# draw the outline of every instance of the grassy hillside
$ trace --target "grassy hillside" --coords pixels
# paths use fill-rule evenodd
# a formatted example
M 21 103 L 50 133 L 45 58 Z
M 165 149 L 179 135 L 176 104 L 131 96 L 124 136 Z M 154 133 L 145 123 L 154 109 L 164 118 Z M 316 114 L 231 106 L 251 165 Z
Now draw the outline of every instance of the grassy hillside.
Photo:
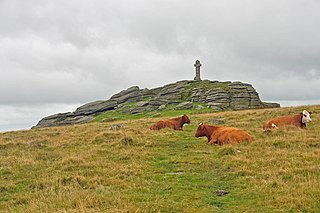
M 151 131 L 148 127 L 161 118 L 144 118 L 125 120 L 104 119 L 105 122 L 96 122 L 88 124 L 65 127 L 56 127 L 4 133 L 0 133 L 0 212 L 115 212 L 119 211 L 134 212 L 320 212 L 320 106 L 300 107 L 222 112 L 201 114 L 190 114 L 191 124 L 184 127 L 184 131 L 175 131 L 167 129 L 159 131 Z M 225 125 L 242 128 L 255 136 L 255 141 L 234 146 L 221 146 L 207 145 L 206 138 L 195 138 L 194 135 L 198 122 L 209 123 L 213 118 L 225 120 Z M 304 109 L 312 111 L 313 122 L 308 125 L 308 130 L 302 130 L 291 127 L 266 133 L 262 131 L 262 124 L 271 117 L 296 113 Z M 123 123 L 125 127 L 118 130 L 110 130 L 111 125 Z M 218 190 L 223 190 L 229 193 L 219 197 Z M 182 112 L 173 111 L 172 115 Z

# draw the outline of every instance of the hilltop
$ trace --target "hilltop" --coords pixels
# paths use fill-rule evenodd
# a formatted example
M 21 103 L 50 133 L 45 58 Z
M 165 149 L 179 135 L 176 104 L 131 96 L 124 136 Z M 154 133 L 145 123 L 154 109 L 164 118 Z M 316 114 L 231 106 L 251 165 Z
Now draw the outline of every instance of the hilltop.
M 1 177 L 0 188 L 0 209 L 4 212 L 320 212 L 320 143 L 319 118 L 320 106 L 309 106 L 305 107 L 297 107 L 216 112 L 197 114 L 197 110 L 167 110 L 167 118 L 187 113 L 191 120 L 191 124 L 185 126 L 183 131 L 175 131 L 168 129 L 157 131 L 148 130 L 150 125 L 162 118 L 123 119 L 114 121 L 106 120 L 77 125 L 34 129 L 26 131 L 0 133 L 0 173 Z M 234 146 L 209 146 L 205 138 L 195 138 L 194 134 L 199 122 L 209 123 L 217 119 L 222 120 L 226 125 L 244 129 L 256 138 L 252 143 L 245 143 Z M 298 113 L 305 109 L 313 112 L 312 117 L 313 121 L 308 126 L 306 131 L 292 127 L 266 132 L 262 132 L 262 123 L 273 117 Z
M 185 109 L 196 109 L 200 111 L 203 109 L 209 109 L 213 111 L 264 108 L 277 107 L 281 106 L 276 103 L 265 103 L 261 101 L 258 94 L 252 85 L 240 82 L 224 82 L 204 80 L 205 81 L 190 81 L 184 80 L 162 86 L 157 88 L 149 89 L 141 89 L 136 85 L 113 95 L 107 100 L 101 100 L 89 103 L 79 107 L 73 112 L 55 114 L 41 119 L 34 128 L 85 123 L 95 120 L 97 115 L 107 112 L 114 111 L 129 115 L 138 114 L 142 114 L 148 117 L 148 114 L 162 110 L 174 109 L 178 110 Z

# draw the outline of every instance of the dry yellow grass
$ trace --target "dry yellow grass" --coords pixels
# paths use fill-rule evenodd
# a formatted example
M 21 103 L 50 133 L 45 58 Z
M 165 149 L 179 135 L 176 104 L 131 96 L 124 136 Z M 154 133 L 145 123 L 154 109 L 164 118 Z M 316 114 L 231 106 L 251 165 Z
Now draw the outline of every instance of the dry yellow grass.
M 4 212 L 158 212 L 215 212 L 320 212 L 320 123 L 320 106 L 310 106 L 274 109 L 249 110 L 190 115 L 192 123 L 184 127 L 184 131 L 175 131 L 168 129 L 157 131 L 149 131 L 149 126 L 161 118 L 150 118 L 122 121 L 125 127 L 118 130 L 110 130 L 111 125 L 120 122 L 98 123 L 10 132 L 0 134 L 0 195 L 0 210 Z M 194 135 L 198 122 L 208 123 L 214 118 L 225 120 L 227 126 L 237 127 L 246 130 L 255 137 L 254 142 L 241 144 L 234 146 L 208 146 L 205 138 L 195 138 Z M 313 122 L 309 124 L 307 130 L 301 130 L 294 127 L 285 128 L 269 132 L 263 132 L 262 124 L 270 118 L 299 112 L 305 109 L 312 111 Z M 217 196 L 216 190 L 225 190 L 229 193 L 224 196 Z

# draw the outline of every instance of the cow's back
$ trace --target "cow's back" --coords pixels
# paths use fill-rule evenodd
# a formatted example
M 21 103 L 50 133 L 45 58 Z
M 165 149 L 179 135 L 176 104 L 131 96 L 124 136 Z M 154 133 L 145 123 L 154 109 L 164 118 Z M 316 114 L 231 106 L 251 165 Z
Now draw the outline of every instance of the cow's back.
M 211 137 L 215 139 L 217 139 L 223 135 L 224 135 L 228 132 L 230 132 L 234 130 L 236 130 L 236 128 L 228 127 L 221 126 L 217 128 L 216 127 L 215 131 L 212 132 Z
M 274 118 L 265 123 L 263 127 L 265 129 L 269 129 L 277 127 L 287 126 L 290 125 L 294 125 L 300 127 L 300 115 L 292 115 L 290 116 L 285 116 Z
M 239 130 L 234 130 L 226 134 L 228 134 L 227 136 L 230 144 L 240 143 L 241 142 L 248 141 L 252 141 L 253 139 L 253 137 L 246 132 L 242 130 L 238 129 Z
M 252 141 L 253 139 L 253 137 L 246 132 L 237 128 L 229 127 L 222 127 L 220 128 L 212 134 L 212 138 L 219 144 L 234 144 L 246 141 Z
M 175 129 L 175 126 L 173 121 L 169 120 L 160 120 L 162 121 L 158 121 L 158 122 L 149 128 L 152 130 L 159 130 L 167 127 L 170 128 Z

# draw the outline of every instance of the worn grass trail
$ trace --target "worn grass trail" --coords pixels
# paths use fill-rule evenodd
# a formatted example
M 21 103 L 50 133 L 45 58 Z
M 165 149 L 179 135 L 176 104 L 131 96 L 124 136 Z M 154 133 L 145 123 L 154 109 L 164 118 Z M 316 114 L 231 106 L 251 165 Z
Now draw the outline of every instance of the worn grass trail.
M 174 131 L 167 129 L 156 131 L 149 130 L 149 126 L 161 118 L 147 118 L 123 121 L 125 127 L 118 130 L 111 130 L 110 126 L 121 121 L 94 123 L 65 127 L 48 128 L 4 133 L 0 133 L 0 212 L 115 212 L 119 211 L 138 212 L 285 212 L 320 212 L 320 123 L 319 106 L 274 109 L 235 111 L 206 114 L 194 114 L 190 116 L 192 123 L 184 127 L 184 131 Z M 195 138 L 194 135 L 198 122 L 208 123 L 214 118 L 225 120 L 227 126 L 234 126 L 245 130 L 254 135 L 256 141 L 233 146 L 208 146 L 205 138 Z M 290 127 L 270 132 L 264 133 L 261 128 L 264 121 L 276 116 L 296 113 L 305 109 L 313 111 L 312 120 L 307 131 Z M 229 193 L 222 196 L 217 195 L 217 190 L 223 190 Z

